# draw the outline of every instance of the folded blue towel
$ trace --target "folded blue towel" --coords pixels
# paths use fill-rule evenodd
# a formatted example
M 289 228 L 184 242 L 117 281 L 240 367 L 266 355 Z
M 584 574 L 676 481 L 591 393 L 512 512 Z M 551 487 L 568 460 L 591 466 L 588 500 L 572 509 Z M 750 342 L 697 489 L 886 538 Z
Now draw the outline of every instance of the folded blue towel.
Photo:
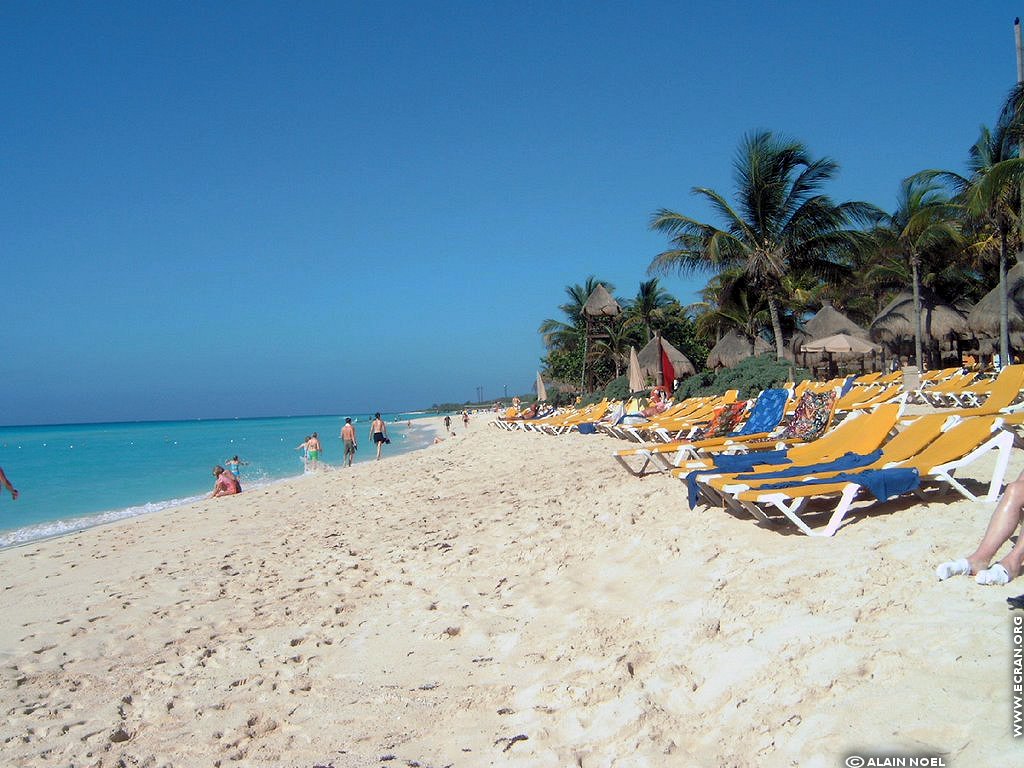
M 787 464 L 792 462 L 787 456 L 788 449 L 780 449 L 769 451 L 756 451 L 738 454 L 716 454 L 713 458 L 716 473 L 727 473 L 750 472 L 755 466 Z
M 581 434 L 595 434 L 597 430 L 595 423 L 581 423 L 577 425 L 578 432 Z
M 812 465 L 795 466 L 769 473 L 755 473 L 739 475 L 739 480 L 757 480 L 782 478 L 816 474 L 823 472 L 834 472 L 850 470 L 869 465 L 879 460 L 883 456 L 880 449 L 868 454 L 859 454 L 850 452 L 830 462 L 824 462 Z
M 918 471 L 912 468 L 892 468 L 890 469 L 867 470 L 860 472 L 843 473 L 834 477 L 760 486 L 757 490 L 770 490 L 792 488 L 810 484 L 819 485 L 838 483 L 855 483 L 867 489 L 877 500 L 882 501 L 914 490 L 920 486 L 920 479 Z
M 728 473 L 749 472 L 757 466 L 788 464 L 792 462 L 787 456 L 787 449 L 768 451 L 758 451 L 734 455 L 722 454 L 716 454 L 712 458 L 715 468 L 690 472 L 686 477 L 688 500 L 689 505 L 692 509 L 698 500 L 700 491 L 698 481 L 702 475 Z

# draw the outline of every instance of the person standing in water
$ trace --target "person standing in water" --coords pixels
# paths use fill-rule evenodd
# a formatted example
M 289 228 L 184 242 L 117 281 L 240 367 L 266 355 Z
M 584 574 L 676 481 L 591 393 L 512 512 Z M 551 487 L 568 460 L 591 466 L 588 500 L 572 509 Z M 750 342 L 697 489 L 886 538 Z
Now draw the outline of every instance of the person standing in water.
M 354 459 L 357 448 L 357 439 L 356 432 L 350 417 L 346 417 L 344 426 L 342 428 L 340 436 L 343 441 L 344 451 L 343 466 L 351 467 Z
M 238 455 L 234 455 L 233 457 L 225 462 L 226 468 L 234 474 L 236 478 L 240 478 L 240 467 L 248 463 L 241 460 Z
M 310 463 L 310 468 L 314 471 L 318 469 L 318 464 L 322 448 L 318 437 L 318 433 L 314 432 L 311 436 L 308 443 L 308 455 Z
M 379 412 L 374 415 L 371 425 L 371 438 L 376 447 L 376 458 L 378 461 L 381 457 L 382 445 L 386 442 L 390 443 L 390 439 L 388 438 L 386 425 Z
M 311 436 L 306 436 L 303 441 L 294 450 L 301 450 L 301 459 L 305 470 L 306 469 L 309 461 L 309 445 L 311 440 Z

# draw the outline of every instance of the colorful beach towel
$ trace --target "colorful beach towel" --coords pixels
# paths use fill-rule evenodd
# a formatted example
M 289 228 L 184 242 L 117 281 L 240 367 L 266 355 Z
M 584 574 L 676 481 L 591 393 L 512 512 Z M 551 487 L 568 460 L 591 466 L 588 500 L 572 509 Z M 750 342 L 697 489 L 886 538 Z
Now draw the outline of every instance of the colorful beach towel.
M 832 411 L 837 396 L 833 389 L 827 392 L 805 392 L 798 403 L 790 423 L 783 432 L 779 435 L 779 439 L 808 441 L 816 439 L 823 434 L 831 420 Z

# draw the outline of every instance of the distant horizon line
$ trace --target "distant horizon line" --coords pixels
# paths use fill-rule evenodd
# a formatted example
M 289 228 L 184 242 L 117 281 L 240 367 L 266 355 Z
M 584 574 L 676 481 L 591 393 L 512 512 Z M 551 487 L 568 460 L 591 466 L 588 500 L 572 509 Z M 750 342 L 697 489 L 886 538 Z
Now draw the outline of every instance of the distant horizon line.
M 116 420 L 56 422 L 28 424 L 29 423 L 0 425 L 0 429 L 11 429 L 37 427 L 52 427 L 93 426 L 111 424 L 155 424 L 177 422 L 206 422 L 304 418 L 343 418 L 354 413 L 364 413 L 363 409 L 345 413 L 328 414 L 320 413 L 303 414 L 220 417 L 165 418 L 151 419 L 128 419 Z M 382 415 L 395 415 L 406 414 L 410 415 L 431 413 L 430 409 L 420 409 L 416 410 L 380 411 Z M 371 417 L 376 411 L 365 411 Z

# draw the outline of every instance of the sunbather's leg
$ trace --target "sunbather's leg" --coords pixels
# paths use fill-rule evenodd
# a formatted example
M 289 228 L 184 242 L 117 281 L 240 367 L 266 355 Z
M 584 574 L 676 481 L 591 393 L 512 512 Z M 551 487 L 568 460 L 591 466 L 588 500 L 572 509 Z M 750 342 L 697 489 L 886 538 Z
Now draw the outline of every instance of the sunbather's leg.
M 1008 484 L 992 516 L 985 534 L 976 551 L 967 558 L 971 568 L 971 572 L 976 574 L 987 569 L 998 551 L 1020 526 L 1024 507 L 1024 473 L 1014 481 Z M 1011 578 L 1018 576 L 1021 570 L 1021 564 L 1024 559 L 1024 536 L 1019 536 L 1016 545 L 1000 562 Z

